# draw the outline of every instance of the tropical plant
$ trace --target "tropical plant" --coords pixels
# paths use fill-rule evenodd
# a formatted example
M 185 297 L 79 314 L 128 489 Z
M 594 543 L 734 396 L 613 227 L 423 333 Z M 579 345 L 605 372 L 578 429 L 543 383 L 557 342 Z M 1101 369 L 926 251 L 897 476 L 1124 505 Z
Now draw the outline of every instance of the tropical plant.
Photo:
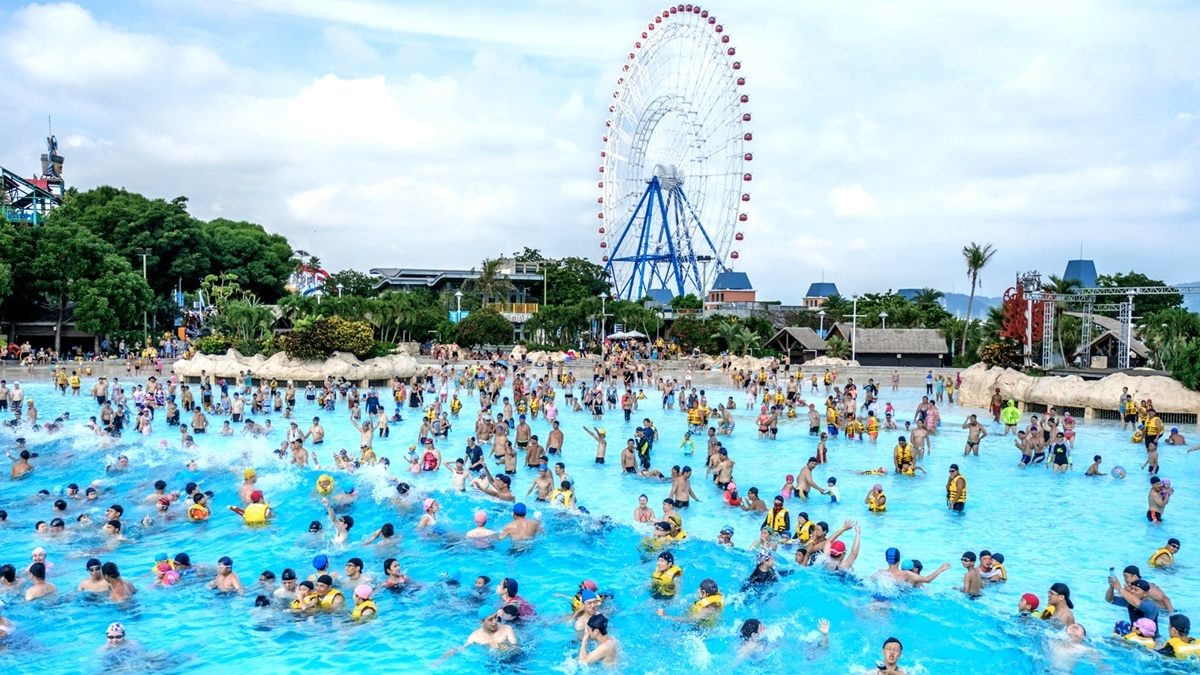
M 1168 365 L 1174 377 L 1186 387 L 1194 391 L 1200 391 L 1200 340 L 1192 340 L 1173 355 Z
M 843 321 L 845 317 L 853 313 L 853 305 L 852 301 L 838 294 L 833 294 L 827 298 L 825 302 L 821 305 L 820 310 L 825 311 L 825 322 L 827 327 L 831 326 L 831 322 L 838 322 Z
M 852 352 L 851 344 L 847 341 L 835 335 L 826 340 L 826 355 L 832 358 L 845 359 L 849 358 Z
M 703 308 L 703 301 L 693 293 L 674 296 L 669 303 L 671 308 L 677 312 L 687 310 L 699 310 Z
M 968 246 L 963 248 L 962 253 L 966 263 L 967 275 L 970 280 L 971 284 L 966 316 L 968 321 L 972 321 L 973 302 L 976 289 L 979 284 L 979 274 L 997 252 L 990 243 L 981 245 L 973 242 Z M 966 353 L 967 339 L 966 333 L 964 331 L 960 353 Z
M 503 263 L 502 259 L 495 258 L 493 259 L 485 259 L 481 262 L 477 277 L 467 281 L 464 285 L 468 287 L 471 291 L 480 293 L 484 307 L 495 297 L 500 296 L 514 290 L 515 286 L 501 271 Z
M 667 333 L 668 337 L 676 342 L 682 352 L 688 352 L 698 347 L 702 352 L 709 353 L 714 352 L 713 329 L 708 320 L 699 319 L 691 315 L 686 315 L 675 320 Z
M 225 303 L 220 315 L 220 323 L 225 329 L 227 333 L 243 341 L 264 340 L 271 331 L 275 321 L 275 315 L 270 306 L 262 305 L 256 299 L 252 298 L 248 300 L 237 300 Z
M 991 367 L 999 367 L 1016 368 L 1020 367 L 1022 358 L 1021 345 L 1014 341 L 1006 339 L 1002 339 L 987 344 L 980 348 L 979 355 L 983 363 Z
M 1078 321 L 1066 322 L 1063 315 L 1068 308 L 1068 303 L 1060 302 L 1055 302 L 1053 311 L 1055 315 L 1055 337 L 1058 342 L 1058 348 L 1064 366 L 1070 365 L 1065 347 L 1064 339 L 1075 334 L 1074 347 L 1078 347 Z M 1075 279 L 1064 279 L 1051 273 L 1046 281 L 1042 283 L 1042 290 L 1056 296 L 1063 296 L 1077 293 L 1080 287 L 1080 282 Z
M 1141 338 L 1155 348 L 1158 363 L 1162 366 L 1170 363 L 1191 343 L 1200 338 L 1200 316 L 1183 308 L 1167 308 L 1144 317 L 1145 328 Z
M 305 360 L 319 360 L 327 358 L 335 351 L 349 353 L 362 357 L 370 353 L 374 347 L 375 343 L 370 325 L 361 321 L 349 321 L 337 316 L 319 318 L 313 321 L 312 326 L 305 330 L 295 330 L 281 337 L 279 341 L 280 345 L 290 357 Z
M 479 345 L 503 345 L 512 343 L 514 336 L 514 328 L 512 323 L 500 314 L 495 307 L 485 307 L 480 310 L 472 313 L 460 321 L 455 327 L 454 342 L 460 346 L 470 348 Z

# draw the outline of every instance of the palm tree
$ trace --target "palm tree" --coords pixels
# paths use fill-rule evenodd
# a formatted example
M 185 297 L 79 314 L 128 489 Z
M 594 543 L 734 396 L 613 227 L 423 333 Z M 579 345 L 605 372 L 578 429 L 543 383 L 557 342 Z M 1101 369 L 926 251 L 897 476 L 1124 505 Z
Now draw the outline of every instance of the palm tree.
M 484 259 L 481 263 L 478 277 L 467 282 L 472 290 L 481 293 L 483 304 L 486 306 L 492 297 L 514 290 L 515 287 L 509 279 L 500 271 L 503 263 L 500 258 L 494 259 Z
M 918 306 L 929 305 L 940 305 L 939 301 L 945 297 L 944 293 L 936 289 L 929 287 L 925 287 L 918 292 L 912 299 L 912 303 Z
M 963 247 L 962 252 L 966 263 L 968 277 L 971 281 L 971 285 L 966 318 L 969 324 L 972 318 L 973 300 L 978 281 L 980 271 L 990 262 L 996 251 L 990 243 L 982 245 L 972 242 L 969 246 Z M 963 332 L 961 353 L 965 353 L 968 330 Z

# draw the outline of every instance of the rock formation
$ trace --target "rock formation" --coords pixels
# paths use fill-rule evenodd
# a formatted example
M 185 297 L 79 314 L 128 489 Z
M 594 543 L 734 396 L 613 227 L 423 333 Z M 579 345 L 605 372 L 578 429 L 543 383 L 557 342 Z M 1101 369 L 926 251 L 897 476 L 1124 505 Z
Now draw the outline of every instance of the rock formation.
M 989 368 L 982 364 L 976 364 L 962 372 L 962 385 L 959 391 L 960 402 L 967 406 L 987 407 L 997 386 L 1005 399 L 1064 407 L 1089 408 L 1097 410 L 1116 410 L 1124 387 L 1136 400 L 1151 399 L 1157 412 L 1199 414 L 1200 410 L 1200 394 L 1187 389 L 1174 379 L 1161 376 L 1139 376 L 1117 373 L 1090 382 L 1077 376 L 1056 376 L 1032 377 L 1012 369 Z
M 388 356 L 361 361 L 353 355 L 337 352 L 323 361 L 307 361 L 292 359 L 281 352 L 267 358 L 260 355 L 245 357 L 233 348 L 223 355 L 198 354 L 174 364 L 174 372 L 181 377 L 200 377 L 202 371 L 212 376 L 231 379 L 237 376 L 239 372 L 249 371 L 258 379 L 273 379 L 283 382 L 290 380 L 302 386 L 306 381 L 321 382 L 328 376 L 355 381 L 369 380 L 374 381 L 389 380 L 396 377 L 409 378 L 418 374 L 418 363 L 405 351 L 401 350 Z

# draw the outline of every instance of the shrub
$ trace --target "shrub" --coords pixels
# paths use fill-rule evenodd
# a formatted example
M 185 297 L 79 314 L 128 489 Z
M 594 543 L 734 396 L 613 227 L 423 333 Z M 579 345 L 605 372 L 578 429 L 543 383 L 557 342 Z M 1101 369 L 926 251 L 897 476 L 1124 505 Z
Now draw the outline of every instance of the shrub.
M 486 307 L 471 313 L 455 326 L 454 342 L 462 347 L 468 348 L 486 344 L 495 345 L 510 344 L 514 337 L 514 331 L 513 324 L 492 307 Z M 446 339 L 450 337 L 443 335 Z
M 386 356 L 392 353 L 397 347 L 396 343 L 390 342 L 375 342 L 370 351 L 366 354 L 366 358 L 378 358 Z
M 226 336 L 219 334 L 215 334 L 198 338 L 192 343 L 195 350 L 203 354 L 225 354 L 233 345 L 232 340 Z
M 714 332 L 714 324 L 706 320 L 699 320 L 689 315 L 675 319 L 667 333 L 667 337 L 678 343 L 681 352 L 689 352 L 696 347 L 700 348 L 702 352 L 711 354 L 716 352 L 716 343 L 712 336 Z
M 1178 351 L 1175 356 L 1169 361 L 1168 366 L 1174 378 L 1178 380 L 1186 387 L 1194 391 L 1200 391 L 1200 340 L 1193 340 L 1188 344 Z
M 351 353 L 361 358 L 369 354 L 375 346 L 372 327 L 368 323 L 361 321 L 348 321 L 337 316 L 317 318 L 308 329 L 294 331 L 278 340 L 289 357 L 304 360 L 319 360 L 327 358 L 335 351 Z
M 990 367 L 1002 367 L 1019 368 L 1022 362 L 1022 354 L 1020 345 L 1014 341 L 1005 339 L 983 345 L 979 350 L 979 354 L 981 361 Z

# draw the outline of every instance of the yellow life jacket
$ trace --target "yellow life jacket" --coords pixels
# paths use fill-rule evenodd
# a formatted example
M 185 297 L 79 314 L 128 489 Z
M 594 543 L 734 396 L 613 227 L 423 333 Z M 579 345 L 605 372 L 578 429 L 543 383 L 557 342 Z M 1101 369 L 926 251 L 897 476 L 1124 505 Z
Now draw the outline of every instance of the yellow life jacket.
M 684 532 L 681 528 L 677 533 L 671 536 L 672 539 L 677 540 L 682 540 L 687 539 L 688 535 L 685 530 Z
M 304 605 L 298 597 L 297 599 L 293 600 L 290 606 L 292 610 L 297 610 L 297 611 L 305 609 Z
M 244 508 L 243 516 L 244 520 L 247 525 L 259 525 L 266 524 L 267 520 L 266 515 L 269 505 L 262 503 L 251 503 Z
M 780 405 L 784 404 L 785 398 L 782 392 L 776 392 L 774 396 L 774 400 L 775 404 Z
M 687 418 L 689 425 L 699 425 L 703 423 L 703 414 L 697 406 L 688 412 Z
M 689 610 L 689 615 L 696 615 L 710 609 L 714 609 L 717 611 L 709 613 L 711 615 L 698 624 L 703 627 L 710 627 L 716 624 L 719 614 L 724 606 L 723 597 L 720 592 L 703 597 L 693 603 Z
M 803 524 L 798 524 L 794 538 L 803 543 L 807 543 L 810 539 L 815 523 L 810 520 L 806 520 Z
M 993 569 L 998 570 L 1001 581 L 1007 582 L 1007 571 L 1003 563 L 994 563 Z
M 853 420 L 847 424 L 846 431 L 849 435 L 857 434 L 861 434 L 864 429 L 862 422 L 858 420 Z
M 572 612 L 578 612 L 582 607 L 581 592 L 577 592 L 572 598 L 571 607 Z
M 1153 637 L 1148 637 L 1142 636 L 1135 631 L 1123 636 L 1125 640 L 1138 644 L 1149 649 L 1153 649 L 1155 645 L 1155 641 Z
M 1168 548 L 1160 548 L 1151 555 L 1149 559 L 1149 565 L 1157 567 L 1163 567 L 1171 565 L 1173 562 L 1173 555 Z M 1156 560 L 1162 555 L 1167 555 L 1167 562 L 1163 564 L 1156 563 Z
M 1144 437 L 1144 431 L 1141 429 L 1136 429 L 1131 439 L 1131 443 L 1139 443 L 1143 441 Z
M 1200 640 L 1191 637 L 1187 638 L 1174 637 L 1167 640 L 1163 647 L 1172 647 L 1174 657 L 1181 660 L 1196 657 L 1200 652 Z
M 332 609 L 334 601 L 338 596 L 343 596 L 342 592 L 336 589 L 331 589 L 326 595 L 320 598 L 319 603 L 320 609 L 328 610 Z
M 780 508 L 777 513 L 773 508 L 767 512 L 765 523 L 768 528 L 777 533 L 785 533 L 787 528 L 788 512 L 786 508 Z
M 208 508 L 200 504 L 193 503 L 193 504 L 189 506 L 187 512 L 189 519 L 196 520 L 205 520 L 209 518 L 210 512 Z
M 676 596 L 677 592 L 674 582 L 675 578 L 681 576 L 683 571 L 678 565 L 673 565 L 664 571 L 655 570 L 652 574 L 651 579 L 651 584 L 652 590 L 655 594 L 663 597 L 672 598 Z
M 914 464 L 912 448 L 911 444 L 906 443 L 902 445 L 898 443 L 895 448 L 895 452 L 900 464 Z
M 826 373 L 824 376 L 824 383 L 828 385 L 832 383 L 832 377 L 830 373 Z
M 965 503 L 967 495 L 966 479 L 961 474 L 957 474 L 947 482 L 947 499 L 952 503 Z M 961 478 L 963 480 L 961 494 L 957 485 L 957 481 Z
M 1040 614 L 1036 613 L 1034 615 L 1043 620 L 1048 620 L 1054 617 L 1055 607 L 1052 605 L 1048 605 Z
M 548 495 L 548 502 L 552 505 L 559 505 L 566 507 L 569 505 L 572 498 L 572 491 L 570 490 L 555 489 Z
M 1131 401 L 1127 401 L 1124 406 L 1124 410 L 1125 414 L 1134 414 L 1137 412 L 1137 408 L 1135 404 Z
M 1157 417 L 1148 419 L 1145 423 L 1145 435 L 1153 437 L 1162 435 L 1163 431 L 1163 423 L 1161 419 Z
M 837 424 L 839 415 L 836 409 L 832 407 L 827 407 L 826 414 L 826 419 L 828 424 Z
M 351 618 L 357 620 L 362 619 L 362 613 L 369 608 L 372 612 L 371 617 L 377 616 L 378 611 L 375 601 L 371 600 L 364 600 L 364 601 L 356 605 L 351 612 Z
M 794 407 L 789 407 L 787 410 L 787 416 L 790 418 L 796 418 L 797 416 L 797 412 Z
M 881 492 L 877 494 L 872 494 L 868 496 L 868 507 L 871 512 L 886 512 L 886 501 L 882 503 L 879 502 L 879 498 L 882 497 L 886 500 L 886 496 Z
M 70 384 L 72 388 L 80 388 L 80 378 L 74 375 L 70 377 Z
M 322 496 L 328 496 L 334 492 L 334 481 L 332 477 L 326 474 L 321 476 L 317 479 L 316 488 L 317 493 Z M 323 482 L 328 485 L 327 489 L 322 487 Z
M 451 402 L 451 411 L 456 413 L 460 411 L 462 407 L 462 403 L 457 398 L 453 398 Z
M 878 433 L 879 429 L 879 425 L 877 417 L 869 417 L 866 426 L 866 431 L 869 433 Z

